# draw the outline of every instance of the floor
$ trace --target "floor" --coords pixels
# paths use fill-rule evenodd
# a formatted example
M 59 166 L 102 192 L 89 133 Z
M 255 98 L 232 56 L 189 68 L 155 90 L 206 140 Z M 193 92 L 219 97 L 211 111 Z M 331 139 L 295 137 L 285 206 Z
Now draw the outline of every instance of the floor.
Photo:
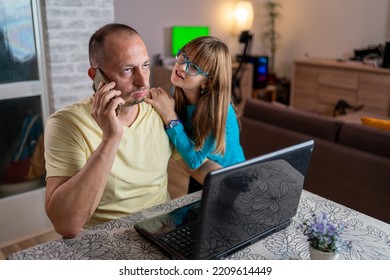
M 169 163 L 168 175 L 169 181 L 169 191 L 171 195 L 171 198 L 176 198 L 181 196 L 187 194 L 188 188 L 188 182 L 189 178 L 181 167 L 172 159 L 171 159 Z M 19 241 L 1 248 L 0 249 L 0 260 L 6 260 L 7 256 L 15 252 L 26 249 L 33 246 L 53 240 L 60 238 L 61 236 L 54 231 L 50 231 L 42 233 L 22 241 Z
M 28 248 L 42 243 L 60 238 L 61 236 L 54 231 L 49 231 L 31 238 L 12 244 L 2 248 L 0 248 L 0 260 L 5 260 L 9 254 L 22 250 L 23 250 Z

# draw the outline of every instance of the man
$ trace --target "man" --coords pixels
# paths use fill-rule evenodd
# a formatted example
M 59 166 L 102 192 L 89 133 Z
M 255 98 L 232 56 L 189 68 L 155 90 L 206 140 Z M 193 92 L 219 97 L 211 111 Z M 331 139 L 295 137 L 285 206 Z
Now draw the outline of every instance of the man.
M 108 24 L 94 33 L 89 42 L 89 55 L 91 68 L 87 71 L 92 80 L 99 68 L 110 82 L 105 84 L 99 83 L 94 95 L 67 107 L 51 115 L 47 122 L 45 132 L 45 154 L 47 174 L 47 183 L 45 204 L 47 213 L 56 231 L 65 237 L 71 238 L 78 234 L 83 227 L 89 227 L 108 220 L 118 218 L 169 200 L 167 188 L 167 165 L 172 151 L 161 119 L 156 111 L 143 101 L 149 90 L 150 60 L 145 44 L 137 32 L 130 27 L 120 24 Z M 201 181 L 208 172 L 219 167 L 210 161 L 206 161 L 192 176 Z M 184 161 L 178 161 L 184 168 Z

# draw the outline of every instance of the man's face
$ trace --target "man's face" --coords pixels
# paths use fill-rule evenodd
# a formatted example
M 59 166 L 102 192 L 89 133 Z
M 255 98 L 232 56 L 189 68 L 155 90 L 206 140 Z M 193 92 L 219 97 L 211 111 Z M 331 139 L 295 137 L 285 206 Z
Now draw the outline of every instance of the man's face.
M 139 36 L 135 34 L 131 36 L 114 34 L 107 36 L 105 40 L 104 57 L 102 68 L 109 80 L 116 83 L 115 89 L 121 91 L 121 96 L 125 101 L 125 105 L 130 106 L 142 102 L 149 91 L 150 63 L 150 59 L 145 44 Z

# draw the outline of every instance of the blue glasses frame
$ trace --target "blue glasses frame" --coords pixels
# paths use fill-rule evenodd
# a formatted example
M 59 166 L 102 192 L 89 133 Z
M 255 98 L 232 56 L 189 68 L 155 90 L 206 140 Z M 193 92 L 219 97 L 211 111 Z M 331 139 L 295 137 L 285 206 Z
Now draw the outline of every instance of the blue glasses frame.
M 192 76 L 196 76 L 200 74 L 204 75 L 207 78 L 209 78 L 209 75 L 202 70 L 200 69 L 201 68 L 189 60 L 185 53 L 185 52 L 180 49 L 179 50 L 176 56 L 176 63 L 178 63 L 178 65 L 182 65 L 186 64 L 186 66 L 185 70 L 188 75 Z M 197 72 L 194 74 L 189 72 L 189 67 L 193 67 Z M 180 56 L 183 56 L 184 60 L 180 59 Z

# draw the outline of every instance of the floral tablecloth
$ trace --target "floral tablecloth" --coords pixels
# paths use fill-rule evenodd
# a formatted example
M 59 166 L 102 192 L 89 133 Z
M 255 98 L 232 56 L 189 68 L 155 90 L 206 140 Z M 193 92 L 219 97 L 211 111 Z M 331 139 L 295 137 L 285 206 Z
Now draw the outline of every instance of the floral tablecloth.
M 341 220 L 348 224 L 342 238 L 352 241 L 352 248 L 348 251 L 341 252 L 338 259 L 367 259 L 371 260 L 382 259 L 390 260 L 390 225 L 304 190 L 302 194 L 297 214 L 293 219 L 292 224 L 286 228 L 265 238 L 229 256 L 228 259 L 309 259 L 308 244 L 305 237 L 297 227 L 302 221 L 310 216 L 313 210 L 317 213 L 326 212 L 331 220 L 337 221 Z M 83 231 L 75 239 L 60 239 L 41 244 L 10 255 L 8 259 L 15 260 L 56 259 L 118 259 L 122 260 L 129 259 L 170 259 L 156 247 L 139 235 L 133 228 L 133 224 L 143 219 L 167 212 L 196 200 L 201 196 L 201 192 L 197 192 L 122 218 L 105 223 Z

